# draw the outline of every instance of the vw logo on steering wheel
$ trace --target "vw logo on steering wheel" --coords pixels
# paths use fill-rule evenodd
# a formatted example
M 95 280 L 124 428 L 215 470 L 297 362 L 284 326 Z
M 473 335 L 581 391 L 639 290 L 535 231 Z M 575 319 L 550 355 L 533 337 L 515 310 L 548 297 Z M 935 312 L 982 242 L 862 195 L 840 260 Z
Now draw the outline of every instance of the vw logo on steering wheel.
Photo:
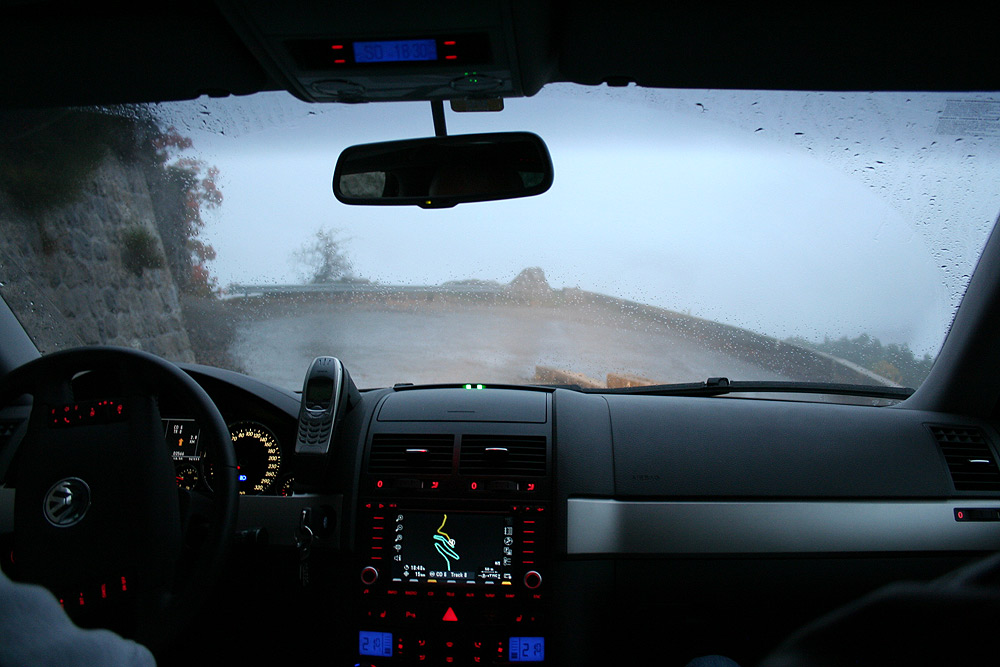
M 43 500 L 43 509 L 45 517 L 51 525 L 58 527 L 67 527 L 77 524 L 82 520 L 90 505 L 91 493 L 89 486 L 81 479 L 74 477 L 69 477 L 61 480 L 52 486 L 46 494 Z

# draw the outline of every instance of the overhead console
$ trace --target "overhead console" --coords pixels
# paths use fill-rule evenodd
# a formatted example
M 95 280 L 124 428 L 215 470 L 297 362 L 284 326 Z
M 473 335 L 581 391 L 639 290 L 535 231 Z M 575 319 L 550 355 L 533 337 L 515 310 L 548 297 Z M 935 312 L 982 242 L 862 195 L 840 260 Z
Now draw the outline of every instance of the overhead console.
M 355 546 L 359 556 L 357 586 L 362 623 L 358 635 L 359 660 L 377 665 L 546 663 L 548 563 L 551 557 L 552 403 L 549 391 L 483 388 L 474 384 L 460 388 L 416 388 L 399 390 L 386 396 L 378 406 L 367 439 L 360 484 L 358 525 Z
M 532 95 L 542 87 L 554 62 L 546 3 L 515 3 L 499 1 L 475 4 L 452 2 L 414 4 L 408 3 L 321 4 L 301 1 L 295 2 L 228 2 L 221 5 L 240 35 L 273 77 L 302 99 L 317 102 L 356 102 L 498 97 Z

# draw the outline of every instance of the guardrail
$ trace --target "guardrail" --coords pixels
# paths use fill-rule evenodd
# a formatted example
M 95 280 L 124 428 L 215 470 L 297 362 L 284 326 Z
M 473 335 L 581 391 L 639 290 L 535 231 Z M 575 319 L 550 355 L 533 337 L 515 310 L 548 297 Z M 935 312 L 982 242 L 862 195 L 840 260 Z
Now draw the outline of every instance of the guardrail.
M 534 295 L 529 301 L 594 306 L 608 308 L 655 322 L 680 335 L 696 341 L 707 348 L 730 355 L 782 375 L 803 381 L 900 386 L 881 376 L 849 361 L 738 327 L 624 299 L 573 288 L 549 291 L 547 296 Z M 231 285 L 228 290 L 228 297 L 279 297 L 338 295 L 342 298 L 364 295 L 403 298 L 431 295 L 491 297 L 518 300 L 521 296 L 508 285 L 459 284 L 430 286 L 390 285 L 344 282 L 307 285 Z M 581 376 L 572 381 L 555 369 L 541 367 L 548 383 L 604 386 L 597 380 Z M 630 386 L 641 383 L 644 378 L 608 377 L 608 386 Z
M 227 297 L 246 297 L 321 294 L 415 294 L 498 295 L 505 292 L 504 286 L 464 285 L 414 286 L 400 286 L 363 283 L 326 283 L 322 284 L 296 285 L 230 285 L 227 289 Z
M 581 291 L 578 297 L 581 301 L 639 315 L 664 326 L 676 333 L 697 341 L 704 346 L 800 381 L 852 384 L 877 384 L 885 386 L 901 386 L 850 361 L 742 328 L 665 309 L 600 294 Z

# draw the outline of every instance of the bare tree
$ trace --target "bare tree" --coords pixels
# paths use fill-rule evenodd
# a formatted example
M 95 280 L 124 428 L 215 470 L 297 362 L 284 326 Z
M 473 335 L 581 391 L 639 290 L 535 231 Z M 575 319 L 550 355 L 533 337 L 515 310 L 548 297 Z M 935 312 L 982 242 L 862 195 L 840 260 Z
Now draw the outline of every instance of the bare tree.
M 315 232 L 312 238 L 294 253 L 295 260 L 304 266 L 303 278 L 305 282 L 315 284 L 332 282 L 353 277 L 351 262 L 342 248 L 344 240 L 338 238 L 338 231 L 322 227 Z

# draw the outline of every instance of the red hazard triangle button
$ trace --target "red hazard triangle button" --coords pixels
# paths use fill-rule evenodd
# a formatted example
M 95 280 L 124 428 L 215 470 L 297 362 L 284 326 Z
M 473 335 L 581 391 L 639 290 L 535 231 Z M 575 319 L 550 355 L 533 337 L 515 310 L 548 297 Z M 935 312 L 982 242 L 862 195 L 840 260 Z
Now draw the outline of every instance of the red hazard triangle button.
M 455 613 L 450 606 L 445 613 L 442 618 L 443 621 L 459 621 Z

